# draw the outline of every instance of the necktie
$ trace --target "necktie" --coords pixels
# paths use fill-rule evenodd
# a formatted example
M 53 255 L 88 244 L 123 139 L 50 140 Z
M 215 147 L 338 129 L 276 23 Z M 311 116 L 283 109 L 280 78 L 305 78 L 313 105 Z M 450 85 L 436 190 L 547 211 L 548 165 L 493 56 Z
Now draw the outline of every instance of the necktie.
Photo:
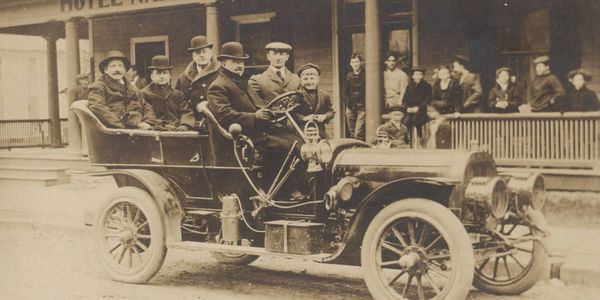
M 278 70 L 276 73 L 276 74 L 280 79 L 283 83 L 284 80 L 283 76 L 281 72 L 281 71 Z

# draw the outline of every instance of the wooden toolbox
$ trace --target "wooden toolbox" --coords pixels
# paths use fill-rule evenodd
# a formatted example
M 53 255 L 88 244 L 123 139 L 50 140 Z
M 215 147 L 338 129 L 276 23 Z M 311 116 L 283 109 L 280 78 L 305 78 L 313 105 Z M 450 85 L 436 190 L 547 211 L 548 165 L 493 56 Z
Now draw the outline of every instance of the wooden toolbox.
M 307 255 L 320 253 L 324 229 L 324 224 L 299 221 L 277 220 L 273 221 L 265 222 L 265 250 L 273 252 Z

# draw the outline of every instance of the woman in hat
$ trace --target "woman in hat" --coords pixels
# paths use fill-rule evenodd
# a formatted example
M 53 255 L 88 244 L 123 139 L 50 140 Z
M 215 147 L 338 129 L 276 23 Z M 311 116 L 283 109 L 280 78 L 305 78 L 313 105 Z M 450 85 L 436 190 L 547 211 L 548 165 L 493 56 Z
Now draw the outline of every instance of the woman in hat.
M 151 104 L 159 122 L 160 126 L 167 130 L 185 131 L 190 130 L 194 127 L 195 119 L 193 111 L 189 106 L 183 93 L 171 87 L 171 76 L 170 72 L 173 67 L 169 65 L 169 58 L 163 55 L 159 55 L 152 58 L 151 66 L 148 67 L 151 73 L 151 83 L 141 90 L 140 95 L 147 103 Z
M 488 98 L 488 103 L 490 111 L 496 113 L 511 113 L 518 112 L 518 108 L 522 101 L 521 93 L 516 84 L 510 80 L 510 70 L 506 67 L 501 67 L 496 72 L 496 85 L 490 90 Z
M 571 86 L 567 95 L 567 101 L 568 111 L 596 111 L 600 109 L 600 103 L 595 92 L 587 88 L 586 83 L 592 80 L 592 76 L 588 72 L 582 69 L 577 69 L 569 73 L 568 76 Z

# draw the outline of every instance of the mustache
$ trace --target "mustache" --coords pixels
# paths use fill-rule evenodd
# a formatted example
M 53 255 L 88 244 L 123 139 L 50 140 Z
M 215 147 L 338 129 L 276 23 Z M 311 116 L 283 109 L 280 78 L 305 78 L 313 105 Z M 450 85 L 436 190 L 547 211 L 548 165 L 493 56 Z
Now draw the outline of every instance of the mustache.
M 114 75 L 123 75 L 123 72 L 119 71 L 115 71 L 110 74 Z

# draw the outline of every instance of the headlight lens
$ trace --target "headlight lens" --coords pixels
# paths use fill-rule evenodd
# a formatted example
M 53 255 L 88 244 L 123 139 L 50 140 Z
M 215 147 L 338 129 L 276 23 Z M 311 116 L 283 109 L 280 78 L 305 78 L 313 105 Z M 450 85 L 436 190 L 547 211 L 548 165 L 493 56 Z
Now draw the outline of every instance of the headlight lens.
M 332 157 L 332 149 L 330 143 L 325 140 L 321 140 L 317 145 L 317 151 L 319 159 L 321 163 L 328 163 L 331 161 Z
M 465 190 L 465 198 L 474 201 L 482 202 L 486 203 L 491 215 L 497 219 L 503 218 L 508 210 L 508 190 L 505 181 L 500 177 L 473 177 Z
M 517 175 L 513 175 L 508 184 L 508 188 L 510 192 L 515 194 L 518 202 L 516 206 L 519 208 L 530 205 L 535 209 L 539 210 L 543 207 L 545 200 L 545 186 L 543 178 L 539 173 L 533 173 L 535 174 Z

